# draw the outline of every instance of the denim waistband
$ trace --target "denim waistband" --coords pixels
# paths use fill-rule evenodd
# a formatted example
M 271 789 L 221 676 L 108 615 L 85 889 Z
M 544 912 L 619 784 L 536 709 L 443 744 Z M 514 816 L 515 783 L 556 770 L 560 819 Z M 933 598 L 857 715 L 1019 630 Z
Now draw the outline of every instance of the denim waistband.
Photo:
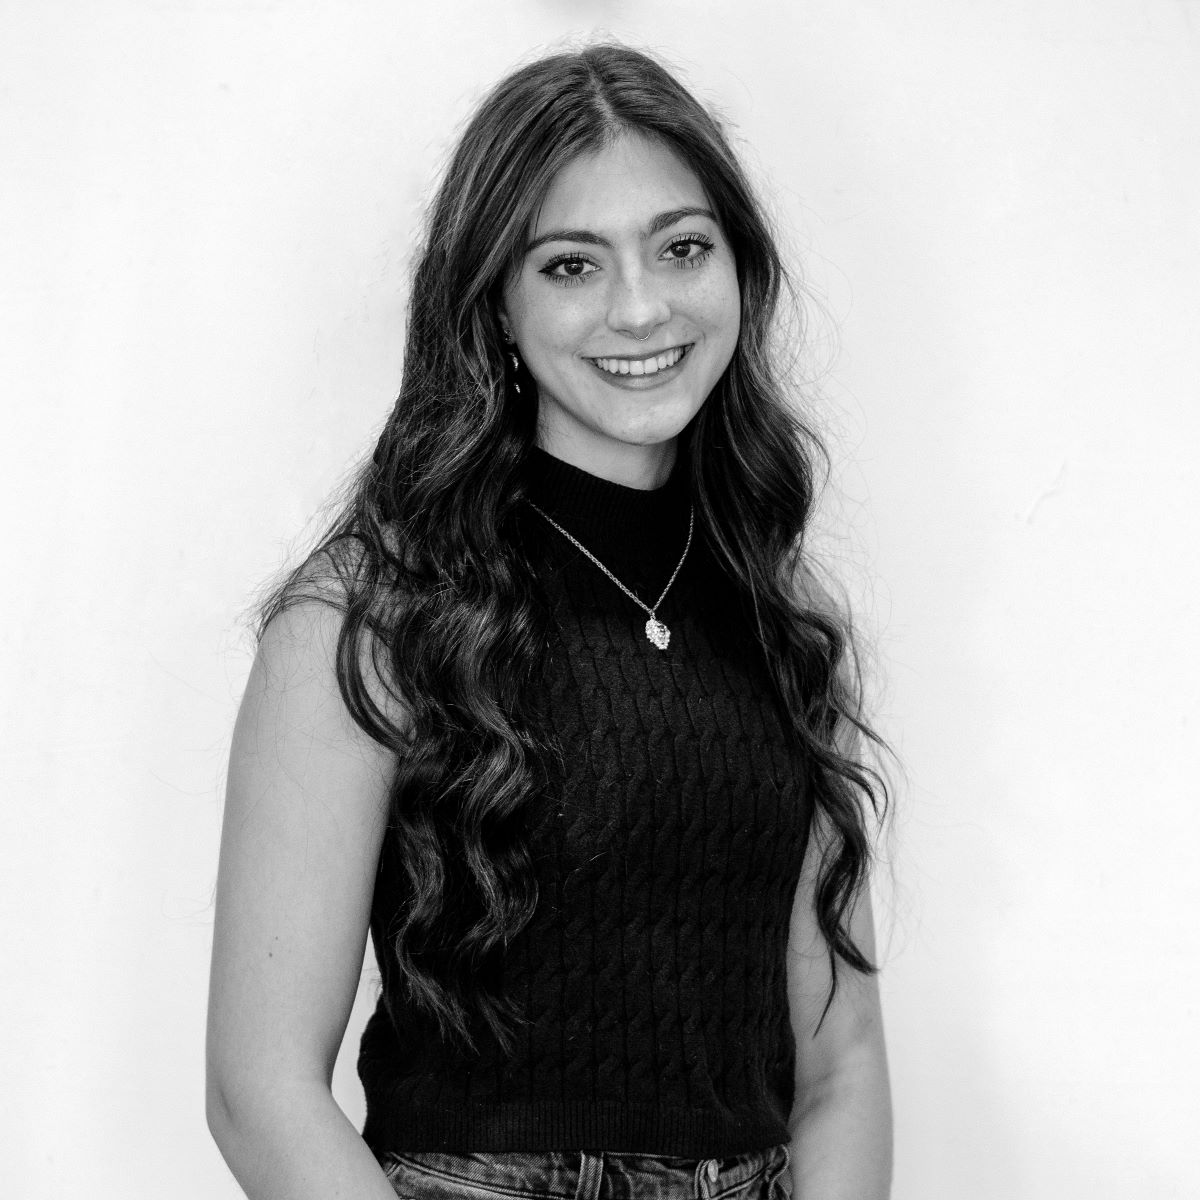
M 598 1152 L 480 1153 L 452 1154 L 436 1152 L 388 1153 L 382 1163 L 396 1194 L 404 1200 L 698 1200 L 780 1200 L 791 1195 L 787 1146 L 780 1145 L 737 1156 L 701 1160 L 634 1153 Z

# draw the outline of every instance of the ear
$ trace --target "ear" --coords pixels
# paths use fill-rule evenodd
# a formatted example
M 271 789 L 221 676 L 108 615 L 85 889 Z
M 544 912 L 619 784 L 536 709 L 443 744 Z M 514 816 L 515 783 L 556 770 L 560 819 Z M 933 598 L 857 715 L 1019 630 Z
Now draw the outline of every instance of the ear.
M 497 310 L 497 317 L 503 337 L 506 342 L 512 342 L 513 338 L 506 308 L 502 303 Z

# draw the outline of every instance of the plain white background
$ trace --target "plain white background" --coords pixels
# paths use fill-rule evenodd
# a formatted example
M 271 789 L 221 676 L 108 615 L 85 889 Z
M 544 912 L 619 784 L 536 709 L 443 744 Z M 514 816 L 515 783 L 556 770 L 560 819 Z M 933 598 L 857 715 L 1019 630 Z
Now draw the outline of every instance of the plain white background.
M 0 484 L 5 525 L 3 772 L 5 831 L 1 844 L 4 1190 L 23 1197 L 238 1196 L 204 1128 L 202 1040 L 215 864 L 228 740 L 251 649 L 239 616 L 377 429 L 398 385 L 406 269 L 423 197 L 457 125 L 488 83 L 547 42 L 601 28 L 664 52 L 730 120 L 818 300 L 812 351 L 838 473 L 827 537 L 879 650 L 881 720 L 906 765 L 890 881 L 881 888 L 898 1143 L 896 1199 L 1160 1200 L 1200 1195 L 1195 1094 L 1200 1073 L 1196 746 L 1198 652 L 1196 458 L 1200 448 L 1200 4 L 1162 0 L 867 0 L 434 3 L 83 0 L 0 4 Z M 358 1116 L 353 1043 L 371 1000 L 369 975 L 336 1077 L 338 1099 Z

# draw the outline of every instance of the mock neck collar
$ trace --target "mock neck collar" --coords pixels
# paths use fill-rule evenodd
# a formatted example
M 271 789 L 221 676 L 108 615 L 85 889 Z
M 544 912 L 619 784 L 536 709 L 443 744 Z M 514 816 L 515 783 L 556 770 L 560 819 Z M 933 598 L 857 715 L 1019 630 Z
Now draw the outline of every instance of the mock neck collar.
M 654 560 L 670 558 L 672 568 L 686 539 L 690 498 L 686 454 L 681 446 L 668 481 L 657 488 L 646 490 L 621 485 L 589 473 L 551 455 L 540 447 L 534 447 L 526 463 L 528 498 L 596 555 L 610 554 L 627 560 L 631 553 L 639 558 L 648 554 Z

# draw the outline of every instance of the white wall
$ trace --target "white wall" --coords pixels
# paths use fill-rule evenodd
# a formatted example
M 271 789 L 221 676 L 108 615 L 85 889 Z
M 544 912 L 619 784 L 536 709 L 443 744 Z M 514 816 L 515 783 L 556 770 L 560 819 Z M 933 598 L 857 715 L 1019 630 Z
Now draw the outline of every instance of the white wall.
M 249 659 L 238 616 L 381 420 L 397 382 L 405 270 L 420 202 L 454 127 L 483 88 L 537 45 L 600 26 L 670 53 L 737 124 L 832 318 L 842 346 L 823 383 L 851 537 L 842 550 L 887 674 L 883 721 L 905 761 L 886 990 L 898 1123 L 897 1200 L 1198 1196 L 1194 1087 L 1200 1072 L 1196 783 L 1198 563 L 1193 459 L 1200 447 L 1200 4 L 1159 0 L 675 2 L 394 2 L 0 2 L 0 476 L 10 566 L 3 594 L 5 833 L 0 858 L 6 945 L 3 970 L 5 1190 L 24 1197 L 237 1196 L 203 1125 L 202 1032 L 222 778 L 231 723 Z M 338 1096 L 358 1115 L 352 1045 L 338 1066 Z

